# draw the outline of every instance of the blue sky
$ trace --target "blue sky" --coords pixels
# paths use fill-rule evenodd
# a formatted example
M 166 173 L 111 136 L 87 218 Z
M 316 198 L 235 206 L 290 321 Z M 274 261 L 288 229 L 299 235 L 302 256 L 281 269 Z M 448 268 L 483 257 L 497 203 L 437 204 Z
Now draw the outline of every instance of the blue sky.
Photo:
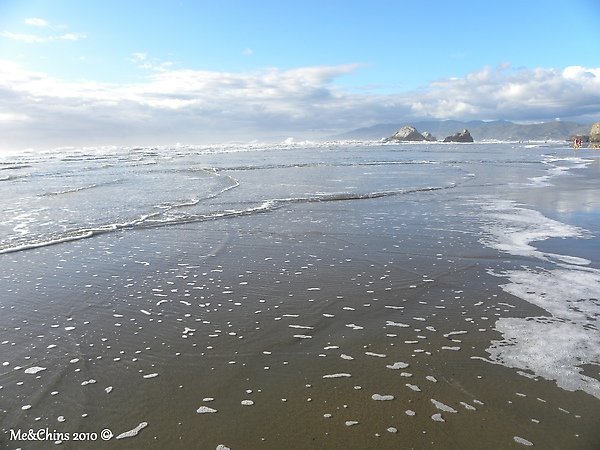
M 5 132 L 5 146 L 82 145 L 216 142 L 231 139 L 277 139 L 285 136 L 316 137 L 382 122 L 403 122 L 425 118 L 537 120 L 600 120 L 600 4 L 597 0 L 463 1 L 268 1 L 73 1 L 69 0 L 25 1 L 0 0 L 0 132 Z

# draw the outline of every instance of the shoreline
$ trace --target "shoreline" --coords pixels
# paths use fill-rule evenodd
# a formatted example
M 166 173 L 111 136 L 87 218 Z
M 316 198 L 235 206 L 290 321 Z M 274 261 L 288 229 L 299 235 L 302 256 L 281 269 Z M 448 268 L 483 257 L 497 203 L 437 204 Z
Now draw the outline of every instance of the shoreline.
M 48 426 L 59 431 L 97 431 L 107 426 L 117 435 L 148 422 L 136 437 L 110 441 L 114 448 L 215 447 L 246 448 L 369 447 L 520 448 L 524 440 L 543 448 L 594 448 L 600 441 L 595 422 L 600 406 L 598 399 L 581 391 L 569 392 L 530 372 L 482 361 L 491 343 L 503 337 L 495 328 L 496 321 L 549 316 L 547 311 L 502 289 L 510 280 L 503 274 L 526 266 L 551 268 L 551 264 L 530 254 L 512 255 L 482 244 L 481 180 L 486 177 L 480 175 L 453 190 L 415 193 L 360 201 L 296 204 L 261 214 L 220 221 L 103 234 L 89 239 L 4 256 L 8 268 L 0 282 L 8 297 L 3 301 L 6 359 L 0 392 L 3 404 L 2 428 Z M 522 189 L 488 188 L 492 197 L 516 201 L 519 208 L 537 210 Z M 562 253 L 552 238 L 532 245 L 540 252 Z M 0 442 L 11 448 L 21 446 L 0 434 Z M 566 186 L 549 190 L 542 204 Z M 95 442 L 85 448 L 105 448 L 107 443 Z M 35 366 L 46 369 L 30 374 L 24 371 Z M 65 441 L 60 448 L 78 448 Z

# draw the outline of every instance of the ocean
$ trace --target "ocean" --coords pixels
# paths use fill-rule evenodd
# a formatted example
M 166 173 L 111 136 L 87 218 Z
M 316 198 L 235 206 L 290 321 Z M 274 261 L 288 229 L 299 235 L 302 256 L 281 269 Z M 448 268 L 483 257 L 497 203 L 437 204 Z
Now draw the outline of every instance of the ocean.
M 589 149 L 573 150 L 562 142 L 446 144 L 438 143 L 394 144 L 355 141 L 142 148 L 76 148 L 0 155 L 1 214 L 0 219 L 0 448 L 166 448 L 521 448 L 600 448 L 600 378 L 600 152 Z

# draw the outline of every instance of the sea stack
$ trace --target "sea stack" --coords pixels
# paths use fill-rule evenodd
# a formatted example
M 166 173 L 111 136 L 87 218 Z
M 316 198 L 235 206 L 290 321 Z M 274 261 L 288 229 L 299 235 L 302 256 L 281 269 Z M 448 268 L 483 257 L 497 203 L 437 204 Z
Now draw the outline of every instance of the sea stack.
M 429 142 L 433 142 L 437 141 L 437 138 L 430 133 L 429 131 L 426 131 L 422 133 L 422 135 L 425 139 L 425 140 Z
M 600 122 L 595 122 L 592 126 L 589 136 L 589 143 L 595 147 L 600 146 Z
M 473 138 L 467 129 L 463 130 L 445 138 L 444 138 L 443 142 L 474 142 Z
M 427 139 L 413 127 L 408 125 L 401 128 L 392 136 L 385 139 L 386 142 L 393 141 L 403 142 L 406 141 L 423 141 Z

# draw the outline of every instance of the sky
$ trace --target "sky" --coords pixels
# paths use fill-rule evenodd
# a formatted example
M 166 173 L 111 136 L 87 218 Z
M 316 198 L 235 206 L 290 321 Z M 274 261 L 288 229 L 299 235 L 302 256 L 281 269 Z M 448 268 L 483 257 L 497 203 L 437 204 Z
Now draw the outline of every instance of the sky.
M 320 138 L 379 123 L 405 123 L 426 119 L 542 121 L 559 120 L 589 123 L 600 120 L 600 0 L 407 1 L 393 0 L 212 1 L 65 0 L 0 0 L 0 150 L 45 149 L 64 146 L 201 144 L 240 141 Z

